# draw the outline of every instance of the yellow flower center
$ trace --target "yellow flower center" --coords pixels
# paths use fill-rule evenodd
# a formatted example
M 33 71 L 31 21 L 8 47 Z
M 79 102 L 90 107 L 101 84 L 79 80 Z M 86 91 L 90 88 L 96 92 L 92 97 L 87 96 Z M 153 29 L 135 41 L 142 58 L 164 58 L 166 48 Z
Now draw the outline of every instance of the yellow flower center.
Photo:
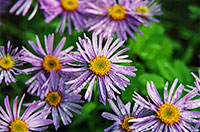
M 122 123 L 121 122 L 121 127 L 124 131 L 128 132 L 132 132 L 133 130 L 134 129 L 129 129 L 129 127 L 133 124 L 128 122 L 128 121 L 132 119 L 135 119 L 135 117 L 129 117 L 125 116 L 125 117 Z
M 60 103 L 62 98 L 61 97 L 58 92 L 50 91 L 45 98 L 45 99 L 49 104 L 50 105 L 54 107 L 55 107 Z
M 78 0 L 61 0 L 61 5 L 64 10 L 69 11 L 75 11 L 77 9 L 78 5 Z
M 0 60 L 0 67 L 5 70 L 7 70 L 13 67 L 14 65 L 14 63 L 12 59 L 10 58 L 12 57 L 2 57 Z
M 141 6 L 137 8 L 136 11 L 136 12 L 143 13 L 149 13 L 149 9 L 145 6 Z
M 25 121 L 19 120 L 15 120 L 11 122 L 9 127 L 11 132 L 28 132 L 28 130 L 27 123 Z
M 114 5 L 113 7 L 108 9 L 109 11 L 109 16 L 113 19 L 117 21 L 117 20 L 121 20 L 125 19 L 126 15 L 126 12 L 124 7 L 118 5 Z
M 109 72 L 110 68 L 111 68 L 109 60 L 103 56 L 97 56 L 96 58 L 90 61 L 89 69 L 94 73 L 97 75 L 102 76 L 103 76 Z
M 157 114 L 157 118 L 161 120 L 161 121 L 167 125 L 171 125 L 177 123 L 179 120 L 180 115 L 180 111 L 177 106 L 176 108 L 175 105 L 172 105 L 168 103 L 167 103 L 165 104 L 164 104 L 160 106 L 159 107 L 157 112 L 156 112 Z
M 57 57 L 55 57 L 50 55 L 45 57 L 44 57 L 42 65 L 45 71 L 48 73 L 52 70 L 57 71 L 59 71 L 60 70 L 62 65 L 61 66 L 60 62 Z

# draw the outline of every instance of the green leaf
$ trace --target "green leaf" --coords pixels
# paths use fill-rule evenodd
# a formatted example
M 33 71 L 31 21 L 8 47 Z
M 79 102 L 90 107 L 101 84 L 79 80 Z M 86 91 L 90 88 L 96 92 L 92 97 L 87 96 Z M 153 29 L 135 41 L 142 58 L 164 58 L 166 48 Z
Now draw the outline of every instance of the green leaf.
M 181 81 L 179 82 L 182 82 L 186 84 L 190 84 L 188 83 L 192 82 L 192 76 L 191 76 L 189 68 L 187 67 L 185 63 L 182 62 L 184 61 L 179 60 L 175 60 L 173 64 L 174 64 L 174 67 L 177 73 L 176 77 Z
M 74 119 L 73 126 L 78 126 L 78 124 L 83 123 L 81 122 L 85 122 L 83 121 L 89 118 L 90 118 L 91 113 L 96 109 L 97 104 L 95 102 L 91 102 L 89 103 L 85 103 L 85 104 L 82 110 L 81 111 L 81 115 L 79 115 L 75 118 L 77 119 L 75 121 Z
M 191 13 L 190 18 L 193 19 L 199 19 L 200 17 L 200 7 L 195 5 L 189 5 L 189 7 L 188 7 Z
M 91 113 L 96 107 L 96 103 L 92 102 L 88 103 L 86 103 L 83 108 L 82 110 L 82 114 L 83 113 L 87 115 L 89 115 L 89 113 Z
M 165 87 L 164 86 L 164 82 L 165 83 L 163 78 L 160 76 L 156 74 L 144 73 L 145 74 L 141 74 L 139 77 L 139 79 L 140 83 L 146 86 L 147 82 L 148 80 L 148 82 L 153 81 L 156 86 L 156 87 L 161 88 Z
M 168 61 L 164 60 L 158 60 L 157 63 L 157 67 L 160 74 L 161 72 L 161 74 L 165 79 L 169 81 L 173 81 L 176 77 L 177 74 L 175 69 Z
M 170 38 L 165 35 L 163 26 L 158 24 L 152 24 L 151 22 L 152 28 L 147 27 L 143 27 L 139 29 L 144 33 L 144 36 L 143 36 L 136 34 L 137 40 L 135 41 L 129 39 L 129 44 L 130 50 L 129 55 L 131 56 L 135 55 L 137 58 L 137 56 L 145 62 L 148 68 L 153 69 L 155 69 L 156 61 L 162 59 L 167 60 L 171 59 L 170 58 L 173 54 L 175 48 L 180 44 L 175 41 L 172 41 Z

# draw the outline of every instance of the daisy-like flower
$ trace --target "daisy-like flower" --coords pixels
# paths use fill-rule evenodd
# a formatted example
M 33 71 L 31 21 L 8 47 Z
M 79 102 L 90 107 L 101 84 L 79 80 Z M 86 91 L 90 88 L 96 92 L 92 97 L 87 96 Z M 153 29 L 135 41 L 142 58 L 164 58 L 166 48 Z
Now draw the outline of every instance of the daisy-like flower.
M 148 109 L 144 109 L 141 105 L 140 107 L 136 102 L 134 105 L 131 113 L 131 102 L 128 102 L 125 106 L 119 97 L 117 95 L 117 99 L 118 109 L 117 107 L 112 100 L 108 99 L 110 106 L 115 113 L 116 114 L 112 114 L 107 112 L 103 112 L 102 115 L 105 118 L 109 120 L 115 121 L 112 125 L 104 130 L 104 132 L 134 132 L 134 130 L 129 128 L 129 127 L 133 124 L 128 122 L 129 120 L 134 119 L 140 118 L 150 114 L 147 110 Z
M 24 62 L 22 60 L 22 55 L 24 51 L 22 50 L 18 52 L 18 48 L 12 49 L 12 45 L 10 45 L 10 41 L 8 41 L 7 46 L 7 52 L 4 46 L 0 46 L 0 85 L 2 82 L 4 78 L 6 85 L 10 85 L 8 84 L 12 82 L 16 82 L 16 81 L 15 77 L 22 73 L 24 74 L 26 73 L 16 67 L 23 65 Z
M 45 22 L 48 23 L 52 21 L 53 19 L 59 15 L 61 15 L 60 23 L 58 25 L 56 31 L 59 31 L 60 29 L 60 32 L 62 35 L 65 29 L 65 24 L 67 20 L 68 32 L 68 34 L 71 35 L 72 31 L 72 23 L 77 31 L 79 31 L 83 29 L 85 29 L 86 15 L 83 13 L 85 8 L 85 3 L 88 1 L 78 0 L 39 0 L 39 2 L 41 6 L 41 8 L 44 12 L 46 18 Z
M 46 125 L 48 125 L 52 123 L 52 120 L 46 119 L 46 118 L 50 112 L 46 109 L 41 110 L 37 111 L 40 108 L 45 104 L 39 104 L 39 101 L 35 102 L 26 109 L 22 115 L 20 115 L 21 106 L 25 96 L 25 94 L 24 94 L 21 99 L 17 109 L 17 104 L 18 96 L 14 99 L 13 106 L 13 111 L 11 111 L 11 107 L 10 107 L 8 95 L 4 100 L 4 105 L 5 103 L 6 112 L 0 105 L 0 131 L 20 132 L 41 131 L 42 131 L 48 128 Z
M 96 79 L 100 96 L 100 100 L 104 105 L 106 102 L 106 91 L 110 99 L 114 98 L 116 99 L 114 92 L 120 94 L 120 90 L 119 92 L 116 87 L 118 87 L 122 90 L 126 90 L 125 89 L 126 86 L 131 84 L 128 78 L 123 75 L 123 74 L 131 76 L 136 76 L 136 74 L 132 72 L 138 70 L 133 66 L 122 66 L 118 64 L 121 63 L 130 63 L 133 61 L 126 59 L 129 55 L 120 55 L 129 49 L 127 48 L 123 49 L 117 52 L 118 49 L 122 46 L 123 46 L 124 41 L 120 41 L 120 39 L 115 40 L 112 44 L 113 37 L 108 38 L 105 45 L 103 47 L 103 35 L 102 33 L 97 41 L 97 36 L 94 32 L 92 36 L 92 41 L 85 35 L 84 39 L 79 38 L 79 44 L 77 41 L 78 53 L 70 53 L 71 58 L 75 60 L 76 61 L 81 63 L 78 68 L 66 68 L 62 71 L 69 72 L 79 72 L 83 71 L 85 73 L 81 74 L 78 78 L 66 82 L 67 85 L 72 84 L 71 88 L 75 90 L 76 91 L 73 92 L 78 93 L 89 83 L 89 85 L 85 94 L 85 99 L 91 100 L 92 93 L 95 81 Z M 76 66 L 75 63 L 74 66 Z
M 80 114 L 80 111 L 77 109 L 82 109 L 82 107 L 76 103 L 81 103 L 85 102 L 81 100 L 81 95 L 72 93 L 72 91 L 68 89 L 68 88 L 64 83 L 63 78 L 59 78 L 58 75 L 54 72 L 51 74 L 55 74 L 51 77 L 50 81 L 51 80 L 47 86 L 47 91 L 43 92 L 40 97 L 43 103 L 45 103 L 44 109 L 47 109 L 51 111 L 52 112 L 53 122 L 54 125 L 56 130 L 60 127 L 59 114 L 64 125 L 67 125 L 72 122 L 70 118 L 74 117 L 70 111 Z
M 43 37 L 45 40 L 45 45 L 46 53 L 42 47 L 39 39 L 37 35 L 36 38 L 37 46 L 31 41 L 29 41 L 29 43 L 37 55 L 37 56 L 33 54 L 24 47 L 22 48 L 26 51 L 23 54 L 25 58 L 24 59 L 25 62 L 29 62 L 33 67 L 25 69 L 23 70 L 26 72 L 34 72 L 37 74 L 36 75 L 29 79 L 26 83 L 26 84 L 31 86 L 28 89 L 28 93 L 29 91 L 32 95 L 33 94 L 37 91 L 37 95 L 39 95 L 40 94 L 42 89 L 48 84 L 49 80 L 49 76 L 51 76 L 51 70 L 55 71 L 56 73 L 62 75 L 63 73 L 63 69 L 66 67 L 65 64 L 72 61 L 69 60 L 71 60 L 67 55 L 69 51 L 73 49 L 73 46 L 70 47 L 62 51 L 62 49 L 66 40 L 66 39 L 64 36 L 63 38 L 57 46 L 53 52 L 54 38 L 54 34 Z
M 140 6 L 135 9 L 136 13 L 136 16 L 140 17 L 146 26 L 151 26 L 148 22 L 148 20 L 152 22 L 159 22 L 159 20 L 155 18 L 153 18 L 153 16 L 157 16 L 162 15 L 161 6 L 161 4 L 156 4 L 158 3 L 154 0 L 149 0 L 147 4 L 146 5 L 142 5 Z
M 12 7 L 9 12 L 12 13 L 14 13 L 16 10 L 16 13 L 14 14 L 19 15 L 22 13 L 23 16 L 25 16 L 29 10 L 34 0 L 18 0 Z M 38 7 L 38 3 L 36 3 L 36 4 L 33 11 L 32 12 L 29 17 L 28 20 L 31 20 L 35 15 L 37 11 Z
M 84 10 L 91 15 L 96 18 L 91 18 L 90 22 L 87 23 L 88 28 L 89 26 L 89 31 L 93 31 L 99 34 L 103 32 L 105 37 L 109 37 L 113 36 L 116 31 L 118 38 L 125 39 L 126 41 L 128 33 L 131 37 L 131 38 L 135 40 L 136 39 L 133 33 L 133 31 L 142 35 L 144 34 L 135 27 L 144 23 L 143 22 L 139 17 L 139 20 L 136 14 L 135 9 L 143 5 L 145 6 L 148 2 L 149 1 L 137 0 L 134 1 L 130 0 L 120 0 L 117 2 L 114 0 L 106 1 L 108 0 L 102 0 L 95 3 L 88 2 L 88 8 Z
M 164 102 L 162 101 L 160 96 L 153 82 L 149 83 L 148 81 L 147 84 L 147 91 L 149 96 L 154 103 L 154 104 L 150 103 L 150 101 L 147 101 L 143 98 L 137 93 L 136 92 L 133 96 L 133 100 L 142 106 L 148 109 L 153 111 L 155 114 L 141 118 L 135 119 L 130 120 L 129 122 L 134 122 L 134 126 L 129 127 L 132 129 L 137 129 L 138 131 L 142 131 L 146 129 L 147 128 L 152 129 L 150 130 L 155 131 L 162 132 L 160 131 L 169 132 L 175 132 L 179 131 L 183 132 L 194 132 L 199 130 L 191 124 L 195 124 L 199 122 L 200 114 L 200 112 L 196 111 L 189 111 L 194 108 L 198 107 L 198 103 L 194 101 L 190 102 L 188 101 L 192 99 L 192 98 L 196 96 L 196 91 L 194 90 L 190 92 L 181 98 L 182 92 L 184 89 L 184 87 L 181 83 L 175 91 L 176 84 L 177 86 L 178 79 L 176 79 L 173 83 L 169 93 L 168 92 L 168 81 L 166 84 L 164 88 Z

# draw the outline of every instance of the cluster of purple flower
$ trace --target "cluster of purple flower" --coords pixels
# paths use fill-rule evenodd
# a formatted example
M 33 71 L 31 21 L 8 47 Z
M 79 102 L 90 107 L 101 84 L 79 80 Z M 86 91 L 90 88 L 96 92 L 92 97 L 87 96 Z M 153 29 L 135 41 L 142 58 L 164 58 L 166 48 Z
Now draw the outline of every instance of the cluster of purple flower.
M 21 51 L 17 53 L 17 48 L 13 50 L 9 41 L 7 47 L 7 54 L 4 47 L 0 47 L 1 51 L 0 62 L 1 73 L 0 75 L 1 83 L 4 78 L 6 84 L 16 81 L 13 75 L 16 76 L 21 73 L 25 74 L 32 73 L 37 73 L 25 83 L 29 86 L 27 92 L 33 95 L 39 96 L 40 100 L 24 105 L 29 106 L 20 119 L 19 117 L 22 101 L 21 101 L 16 115 L 17 96 L 13 105 L 13 116 L 10 108 L 8 98 L 7 96 L 4 101 L 7 113 L 0 107 L 2 115 L 0 117 L 5 121 L 1 121 L 2 131 L 6 131 L 9 130 L 16 132 L 19 126 L 21 130 L 42 130 L 48 127 L 40 127 L 49 124 L 53 122 L 46 117 L 52 112 L 53 121 L 56 130 L 60 127 L 59 114 L 64 125 L 71 123 L 72 114 L 70 111 L 80 114 L 81 105 L 76 104 L 85 102 L 81 98 L 80 92 L 89 82 L 84 98 L 91 102 L 92 93 L 95 81 L 97 81 L 100 102 L 106 105 L 106 93 L 108 96 L 108 102 L 116 115 L 105 112 L 101 115 L 105 118 L 116 121 L 113 125 L 104 130 L 107 131 L 122 131 L 126 132 L 139 131 L 185 131 L 198 131 L 200 124 L 199 118 L 200 112 L 192 110 L 190 109 L 200 108 L 200 99 L 194 99 L 194 97 L 199 95 L 198 91 L 200 91 L 200 78 L 192 73 L 195 78 L 195 83 L 196 87 L 189 87 L 193 90 L 186 90 L 182 84 L 178 86 L 177 90 L 175 90 L 178 80 L 176 78 L 168 94 L 168 81 L 164 88 L 164 100 L 163 102 L 153 82 L 147 82 L 147 91 L 153 103 L 145 99 L 135 92 L 133 95 L 133 99 L 135 103 L 131 114 L 131 104 L 130 102 L 124 105 L 118 96 L 116 97 L 114 92 L 120 94 L 120 91 L 115 87 L 119 87 L 122 91 L 130 83 L 128 78 L 123 75 L 135 76 L 135 73 L 132 72 L 137 70 L 134 66 L 123 66 L 114 63 L 130 63 L 131 61 L 127 59 L 128 55 L 120 55 L 129 49 L 127 48 L 123 49 L 116 52 L 116 50 L 122 46 L 124 42 L 118 39 L 113 42 L 111 37 L 103 44 L 103 33 L 98 37 L 94 32 L 91 41 L 85 34 L 83 39 L 79 38 L 79 42 L 77 42 L 78 51 L 72 52 L 72 47 L 62 50 L 66 39 L 64 36 L 53 52 L 54 39 L 54 35 L 49 35 L 44 37 L 45 41 L 45 46 L 46 52 L 43 48 L 37 35 L 36 38 L 36 46 L 31 40 L 29 43 L 37 55 L 35 55 L 29 51 L 24 46 Z M 21 70 L 17 68 L 15 68 L 25 63 L 31 63 L 33 67 Z M 113 98 L 117 101 L 119 110 L 112 100 Z M 31 115 L 34 111 L 42 107 L 44 108 L 32 115 Z M 187 91 L 189 93 L 181 97 L 181 96 L 183 91 Z M 32 123 L 32 120 L 37 123 Z M 22 100 L 25 99 L 23 95 Z M 43 111 L 49 111 L 44 113 Z
M 110 105 L 112 109 L 116 115 L 105 112 L 101 115 L 105 118 L 116 121 L 115 123 L 103 131 L 108 132 L 112 131 L 113 132 L 146 132 L 150 131 L 157 132 L 198 132 L 200 124 L 200 112 L 193 109 L 200 107 L 200 99 L 196 99 L 193 97 L 199 96 L 198 91 L 200 84 L 200 79 L 195 75 L 196 81 L 196 87 L 193 87 L 193 90 L 189 91 L 186 89 L 184 87 L 181 83 L 175 91 L 178 80 L 177 78 L 173 83 L 168 93 L 168 81 L 164 88 L 164 97 L 163 102 L 153 82 L 147 82 L 147 91 L 149 96 L 153 102 L 152 104 L 149 99 L 145 99 L 135 92 L 133 95 L 133 100 L 136 101 L 131 113 L 130 115 L 130 102 L 124 105 L 118 97 L 117 101 L 119 109 L 118 109 L 111 99 L 108 100 Z M 181 97 L 183 91 L 187 91 L 188 93 Z
M 149 26 L 148 19 L 152 22 L 158 22 L 158 20 L 152 17 L 154 16 L 162 14 L 161 9 L 161 5 L 153 0 L 108 0 L 110 1 L 104 0 L 37 0 L 35 7 L 32 13 L 28 19 L 30 20 L 36 13 L 38 6 L 40 6 L 40 8 L 43 12 L 45 17 L 45 22 L 48 23 L 58 16 L 61 15 L 60 23 L 58 25 L 56 31 L 60 31 L 62 35 L 66 27 L 65 26 L 67 20 L 68 32 L 71 36 L 72 30 L 72 23 L 77 31 L 84 30 L 93 31 L 97 33 L 97 34 L 104 33 L 104 36 L 108 38 L 115 35 L 113 33 L 117 33 L 118 38 L 127 40 L 127 34 L 129 34 L 132 39 L 136 39 L 133 33 L 134 31 L 142 35 L 144 34 L 139 31 L 136 27 L 140 25 L 144 25 Z M 10 10 L 10 14 L 16 11 L 16 16 L 22 13 L 23 17 L 28 11 L 33 1 L 34 0 L 18 0 Z
M 83 88 L 89 83 L 87 90 L 84 97 L 89 101 L 91 101 L 92 94 L 95 81 L 96 80 L 98 85 L 99 95 L 100 95 L 99 100 L 104 104 L 106 104 L 106 92 L 109 99 L 116 98 L 114 91 L 120 95 L 120 91 L 116 88 L 118 87 L 123 91 L 130 83 L 129 79 L 123 75 L 135 76 L 136 74 L 132 72 L 138 70 L 133 66 L 123 66 L 118 63 L 129 63 L 133 61 L 127 59 L 128 55 L 121 55 L 129 49 L 127 48 L 117 51 L 121 47 L 123 46 L 124 42 L 118 39 L 112 42 L 113 38 L 110 37 L 104 44 L 103 38 L 103 34 L 99 35 L 99 37 L 94 33 L 91 41 L 85 34 L 83 39 L 79 38 L 79 42 L 77 42 L 78 51 L 72 52 L 73 47 L 72 46 L 62 51 L 66 38 L 64 37 L 53 51 L 54 43 L 54 34 L 50 35 L 44 37 L 45 43 L 45 51 L 43 48 L 38 36 L 36 36 L 36 45 L 33 41 L 28 41 L 30 45 L 36 54 L 36 56 L 24 47 L 17 53 L 18 48 L 12 50 L 12 47 L 8 41 L 7 48 L 7 54 L 4 47 L 0 47 L 1 51 L 0 62 L 0 73 L 1 84 L 4 79 L 7 85 L 16 81 L 14 76 L 16 76 L 21 73 L 26 74 L 32 73 L 36 74 L 25 83 L 30 87 L 26 91 L 32 95 L 39 96 L 40 98 L 39 104 L 43 104 L 43 108 L 51 112 L 52 113 L 53 121 L 56 131 L 59 127 L 59 114 L 64 125 L 70 123 L 73 116 L 70 111 L 80 114 L 79 109 L 83 108 L 76 103 L 83 103 L 80 93 Z M 25 63 L 32 63 L 32 67 L 21 70 L 17 68 Z M 37 103 L 33 102 L 25 105 L 31 107 Z M 11 121 L 7 128 L 7 129 L 11 128 L 12 124 Z M 21 119 L 23 122 L 28 123 L 25 119 Z M 7 105 L 5 109 L 8 109 Z
M 20 117 L 21 106 L 25 96 L 24 93 L 17 109 L 17 102 L 18 96 L 14 99 L 13 106 L 13 111 L 11 111 L 8 96 L 4 99 L 6 112 L 0 105 L 0 131 L 22 132 L 35 131 L 41 131 L 47 129 L 49 124 L 54 124 L 56 132 L 60 126 L 60 120 L 66 125 L 72 122 L 73 112 L 80 114 L 82 107 L 79 103 L 84 103 L 80 94 L 83 88 L 86 88 L 84 99 L 91 102 L 93 90 L 97 83 L 99 94 L 99 101 L 105 105 L 107 101 L 115 114 L 105 112 L 101 113 L 104 118 L 115 121 L 112 125 L 104 130 L 106 132 L 134 132 L 141 131 L 145 132 L 149 131 L 162 132 L 190 131 L 194 132 L 199 130 L 200 122 L 200 112 L 194 110 L 200 107 L 200 99 L 194 98 L 200 95 L 200 78 L 192 73 L 195 79 L 195 87 L 188 86 L 193 90 L 185 89 L 181 83 L 176 90 L 178 79 L 174 81 L 169 91 L 167 82 L 164 88 L 164 99 L 162 100 L 153 82 L 147 82 L 147 92 L 153 103 L 149 99 L 145 99 L 136 92 L 133 95 L 134 106 L 131 113 L 131 103 L 124 104 L 116 93 L 121 94 L 120 90 L 124 90 L 131 83 L 127 76 L 136 77 L 134 71 L 138 70 L 133 66 L 125 66 L 121 63 L 131 63 L 132 61 L 128 59 L 128 55 L 123 55 L 129 48 L 120 49 L 124 44 L 123 39 L 127 40 L 127 32 L 134 40 L 135 38 L 133 31 L 142 34 L 135 26 L 144 25 L 150 26 L 148 20 L 154 22 L 159 21 L 152 16 L 161 15 L 160 6 L 153 0 L 112 0 L 108 1 L 104 0 L 38 0 L 34 10 L 28 19 L 31 19 L 36 13 L 38 6 L 43 10 L 47 24 L 61 13 L 61 19 L 57 29 L 62 33 L 64 32 L 66 20 L 68 25 L 68 32 L 70 35 L 72 30 L 71 25 L 72 21 L 77 31 L 88 29 L 89 31 L 93 31 L 92 39 L 88 38 L 84 33 L 84 38 L 78 38 L 77 47 L 77 51 L 72 51 L 73 46 L 63 49 L 66 40 L 65 36 L 55 47 L 54 40 L 54 33 L 44 37 L 45 50 L 37 35 L 36 42 L 28 41 L 34 52 L 34 53 L 23 47 L 18 53 L 18 48 L 13 49 L 9 41 L 7 45 L 7 49 L 3 46 L 0 47 L 0 84 L 4 81 L 7 85 L 16 81 L 15 77 L 20 74 L 30 74 L 34 75 L 24 83 L 28 85 L 27 92 L 32 95 L 40 97 L 40 100 L 27 104 L 23 104 L 28 107 Z M 11 13 L 26 15 L 33 1 L 34 0 L 18 0 L 10 10 Z M 20 67 L 28 62 L 30 67 L 23 69 Z M 113 36 L 115 32 L 119 38 L 113 41 Z M 47 118 L 50 113 L 52 114 L 52 120 Z M 117 100 L 118 108 L 115 104 L 112 99 Z M 187 95 L 182 96 L 183 91 L 187 91 Z

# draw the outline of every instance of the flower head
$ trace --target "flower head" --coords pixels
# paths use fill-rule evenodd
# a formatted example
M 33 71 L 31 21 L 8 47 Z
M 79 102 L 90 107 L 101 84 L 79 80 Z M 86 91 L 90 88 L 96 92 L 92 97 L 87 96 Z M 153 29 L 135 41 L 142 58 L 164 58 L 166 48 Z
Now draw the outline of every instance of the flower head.
M 82 109 L 82 107 L 76 103 L 81 103 L 85 102 L 81 100 L 81 95 L 72 93 L 72 91 L 68 89 L 68 87 L 63 83 L 65 82 L 63 78 L 59 78 L 58 75 L 55 74 L 55 72 L 52 73 L 54 74 L 50 80 L 50 81 L 48 85 L 46 86 L 48 87 L 46 91 L 41 94 L 40 97 L 43 103 L 45 103 L 44 109 L 48 109 L 51 110 L 53 119 L 53 123 L 55 127 L 56 130 L 60 127 L 59 114 L 64 125 L 67 125 L 72 122 L 70 118 L 74 117 L 70 111 L 80 114 L 80 111 L 77 109 Z
M 135 130 L 128 128 L 134 123 L 129 123 L 129 120 L 140 118 L 150 114 L 147 110 L 148 109 L 144 109 L 141 105 L 140 107 L 136 102 L 134 105 L 131 113 L 131 102 L 129 102 L 125 105 L 124 105 L 119 97 L 117 97 L 117 99 L 118 109 L 117 107 L 112 100 L 108 99 L 110 106 L 115 113 L 116 114 L 112 114 L 107 112 L 103 112 L 102 115 L 105 118 L 109 120 L 115 121 L 112 125 L 104 130 L 104 132 L 132 132 Z
M 0 46 L 0 85 L 2 82 L 4 78 L 6 84 L 9 85 L 9 83 L 14 82 L 16 82 L 16 79 L 13 77 L 16 76 L 22 73 L 24 73 L 22 74 L 26 73 L 16 67 L 23 65 L 24 62 L 22 60 L 22 55 L 24 51 L 22 50 L 18 52 L 17 53 L 18 49 L 19 48 L 12 49 L 12 45 L 10 45 L 10 41 L 8 41 L 7 45 L 7 51 L 5 50 L 6 48 L 4 46 Z
M 53 19 L 59 15 L 61 15 L 60 23 L 59 23 L 57 27 L 57 31 L 60 30 L 60 32 L 62 35 L 65 29 L 65 24 L 67 20 L 67 22 L 69 35 L 71 35 L 72 31 L 72 24 L 71 26 L 72 22 L 74 26 L 77 31 L 79 31 L 83 29 L 85 29 L 86 15 L 83 13 L 85 6 L 86 1 L 78 0 L 43 0 L 39 0 L 39 2 L 46 18 L 45 22 L 48 23 L 52 21 Z
M 37 1 L 35 0 L 18 0 L 12 7 L 9 12 L 12 13 L 14 13 L 16 10 L 16 15 L 20 15 L 22 13 L 23 16 L 25 16 L 29 10 L 33 2 L 33 1 Z M 34 10 L 33 10 L 28 19 L 29 20 L 31 20 L 35 15 L 37 11 L 38 7 L 38 3 L 36 3 Z
M 24 61 L 27 62 L 31 63 L 33 67 L 25 69 L 24 70 L 24 71 L 29 72 L 36 72 L 37 74 L 27 81 L 26 84 L 30 85 L 29 89 L 27 90 L 32 94 L 34 94 L 37 90 L 37 95 L 39 95 L 44 87 L 47 85 L 49 81 L 49 77 L 52 75 L 50 71 L 54 71 L 58 74 L 63 75 L 63 68 L 64 70 L 66 66 L 65 65 L 66 63 L 71 62 L 72 58 L 71 60 L 68 56 L 68 52 L 73 48 L 72 46 L 62 51 L 66 38 L 64 37 L 57 46 L 53 52 L 54 39 L 54 35 L 52 34 L 53 35 L 48 35 L 48 37 L 45 36 L 45 45 L 46 53 L 42 47 L 39 39 L 37 35 L 36 38 L 37 46 L 31 41 L 29 41 L 29 43 L 33 49 L 37 54 L 38 55 L 35 55 L 33 54 L 24 47 L 22 48 L 26 51 L 22 54 L 24 54 Z
M 21 116 L 20 117 L 20 112 L 22 103 L 25 96 L 25 94 L 24 94 L 21 99 L 17 109 L 17 104 L 18 96 L 14 99 L 13 106 L 13 111 L 11 111 L 8 95 L 4 100 L 4 105 L 5 103 L 6 112 L 0 105 L 0 117 L 1 121 L 0 126 L 0 131 L 20 132 L 37 131 L 42 131 L 48 128 L 46 125 L 48 125 L 52 123 L 52 120 L 46 119 L 46 118 L 50 112 L 46 109 L 41 110 L 37 111 L 40 108 L 45 104 L 39 104 L 39 101 L 35 102 L 27 108 Z
M 89 26 L 89 31 L 93 31 L 97 33 L 97 34 L 102 33 L 104 33 L 104 36 L 109 37 L 113 36 L 115 32 L 116 33 L 117 33 L 118 38 L 127 40 L 127 35 L 128 33 L 131 37 L 131 38 L 135 40 L 136 39 L 133 33 L 134 32 L 136 32 L 142 35 L 144 34 L 135 27 L 142 24 L 144 24 L 143 23 L 142 19 L 135 15 L 138 13 L 134 10 L 140 6 L 145 6 L 148 2 L 149 1 L 137 0 L 122 0 L 118 1 L 114 0 L 110 1 L 102 0 L 103 1 L 93 2 L 88 2 L 88 8 L 84 10 L 89 14 L 93 16 L 87 24 L 88 28 Z
M 194 90 L 190 92 L 186 95 L 181 98 L 180 99 L 183 89 L 184 91 L 184 87 L 181 83 L 178 87 L 176 91 L 175 90 L 176 85 L 178 81 L 178 79 L 176 79 L 173 83 L 169 93 L 168 92 L 168 83 L 166 83 L 164 90 L 164 102 L 162 101 L 160 96 L 153 82 L 149 83 L 148 81 L 147 84 L 147 91 L 149 96 L 154 103 L 154 104 L 150 103 L 150 101 L 147 101 L 143 98 L 137 93 L 136 92 L 133 96 L 133 100 L 135 101 L 142 106 L 154 112 L 154 114 L 139 119 L 135 119 L 128 121 L 131 122 L 135 122 L 133 126 L 129 128 L 136 129 L 139 131 L 142 131 L 146 129 L 150 129 L 153 131 L 174 131 L 172 132 L 179 131 L 198 131 L 195 127 L 190 124 L 195 124 L 199 122 L 199 117 L 200 119 L 199 112 L 197 111 L 190 111 L 190 109 L 193 109 L 199 107 L 198 103 L 200 102 L 198 101 L 190 101 L 192 98 L 196 96 L 196 91 Z
M 78 52 L 70 53 L 71 58 L 78 62 L 82 63 L 76 66 L 78 67 L 72 68 L 67 68 L 63 71 L 67 72 L 71 72 L 73 73 L 82 71 L 85 72 L 78 77 L 78 78 L 70 80 L 71 81 L 66 82 L 66 84 L 72 84 L 71 88 L 75 90 L 76 91 L 73 92 L 78 93 L 89 83 L 89 85 L 85 94 L 85 99 L 91 100 L 92 93 L 95 81 L 96 79 L 100 96 L 100 101 L 105 104 L 106 100 L 106 91 L 110 99 L 114 98 L 116 99 L 114 92 L 120 94 L 120 90 L 119 92 L 116 87 L 118 87 L 124 91 L 126 86 L 130 84 L 130 83 L 129 79 L 123 75 L 123 74 L 131 76 L 137 76 L 132 72 L 138 70 L 133 66 L 122 66 L 118 64 L 121 63 L 129 63 L 133 61 L 126 59 L 129 55 L 120 55 L 129 49 L 127 48 L 123 49 L 119 51 L 116 51 L 122 46 L 123 46 L 124 41 L 120 41 L 119 39 L 115 40 L 112 44 L 113 37 L 108 38 L 108 39 L 105 45 L 103 47 L 103 34 L 100 35 L 99 39 L 97 39 L 97 35 L 93 32 L 92 41 L 91 41 L 86 35 L 84 39 L 79 38 L 79 44 L 77 41 Z
M 138 7 L 135 9 L 136 13 L 136 16 L 139 16 L 137 17 L 143 20 L 141 21 L 143 21 L 145 25 L 150 26 L 150 24 L 148 22 L 149 19 L 151 22 L 159 22 L 159 20 L 155 18 L 152 17 L 162 15 L 161 6 L 161 4 L 156 4 L 158 3 L 154 0 L 148 0 L 148 3 L 146 5 L 142 5 Z

